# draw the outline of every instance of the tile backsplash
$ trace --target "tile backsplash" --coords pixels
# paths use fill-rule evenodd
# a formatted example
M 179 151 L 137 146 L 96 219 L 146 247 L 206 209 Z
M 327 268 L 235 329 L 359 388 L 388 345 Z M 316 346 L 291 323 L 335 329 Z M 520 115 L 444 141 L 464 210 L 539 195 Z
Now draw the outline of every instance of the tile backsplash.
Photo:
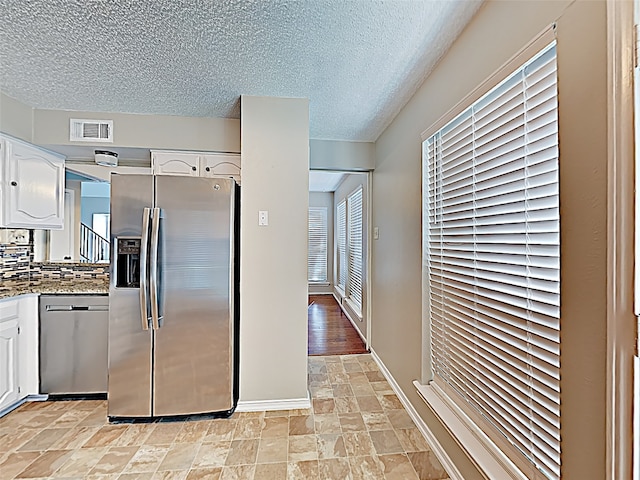
M 0 280 L 5 281 L 29 281 L 30 275 L 31 248 L 27 245 L 0 244 Z
M 59 280 L 103 280 L 108 281 L 109 273 L 109 263 L 104 263 L 97 264 L 62 262 L 34 262 L 33 257 L 33 234 L 28 230 L 18 230 L 0 229 L 0 281 L 24 281 Z
M 45 280 L 55 280 L 59 279 L 64 280 L 103 280 L 107 281 L 109 277 L 109 263 L 94 264 L 88 263 L 49 263 L 31 262 L 30 277 L 32 281 Z

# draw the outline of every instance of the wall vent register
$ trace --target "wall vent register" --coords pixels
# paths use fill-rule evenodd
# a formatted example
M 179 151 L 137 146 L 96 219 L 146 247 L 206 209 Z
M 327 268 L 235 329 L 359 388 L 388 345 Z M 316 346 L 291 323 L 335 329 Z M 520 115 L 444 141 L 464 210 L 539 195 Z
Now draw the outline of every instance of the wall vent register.
M 70 119 L 70 141 L 77 142 L 92 142 L 113 143 L 113 120 L 98 120 L 76 119 Z

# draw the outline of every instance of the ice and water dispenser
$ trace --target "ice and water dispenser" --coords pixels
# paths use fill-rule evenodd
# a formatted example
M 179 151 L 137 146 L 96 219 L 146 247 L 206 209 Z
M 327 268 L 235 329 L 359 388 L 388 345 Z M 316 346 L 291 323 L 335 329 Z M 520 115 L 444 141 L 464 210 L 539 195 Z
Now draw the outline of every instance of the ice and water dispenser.
M 141 238 L 117 238 L 117 252 L 116 275 L 116 287 L 121 288 L 140 288 L 140 256 Z

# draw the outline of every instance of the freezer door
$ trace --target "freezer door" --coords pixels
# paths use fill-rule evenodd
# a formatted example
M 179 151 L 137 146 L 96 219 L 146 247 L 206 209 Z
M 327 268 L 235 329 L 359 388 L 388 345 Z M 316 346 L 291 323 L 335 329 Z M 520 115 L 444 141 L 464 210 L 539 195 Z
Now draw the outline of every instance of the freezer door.
M 233 406 L 233 345 L 232 278 L 234 198 L 235 190 L 233 180 L 164 176 L 156 176 L 156 205 L 160 210 L 158 265 L 159 328 L 155 330 L 153 416 L 179 415 L 230 410 Z M 153 289 L 154 278 L 149 282 Z
M 118 266 L 118 239 L 122 248 L 123 242 L 130 242 L 135 248 L 136 240 L 148 239 L 148 232 L 143 232 L 143 215 L 153 205 L 153 176 L 113 174 L 111 180 L 111 260 L 109 302 L 109 366 L 108 389 L 108 416 L 113 417 L 142 417 L 151 416 L 152 330 L 142 315 L 143 310 L 141 290 L 132 280 L 135 276 L 129 269 L 133 270 L 139 265 L 135 260 L 135 253 L 131 262 L 123 262 Z M 139 283 L 144 287 L 144 279 Z M 146 272 L 141 273 L 142 278 Z

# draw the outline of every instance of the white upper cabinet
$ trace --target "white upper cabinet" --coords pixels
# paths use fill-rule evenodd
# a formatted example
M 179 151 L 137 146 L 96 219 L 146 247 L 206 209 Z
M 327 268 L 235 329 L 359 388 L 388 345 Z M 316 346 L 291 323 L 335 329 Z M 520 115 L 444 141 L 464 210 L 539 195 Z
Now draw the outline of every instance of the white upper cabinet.
M 209 154 L 201 155 L 200 160 L 200 168 L 201 176 L 208 177 L 231 177 L 235 179 L 237 183 L 240 183 L 241 170 L 239 154 L 231 154 L 213 153 Z
M 199 157 L 197 154 L 177 152 L 161 151 L 152 151 L 152 170 L 154 174 L 161 175 L 172 175 L 195 176 L 199 176 Z
M 240 155 L 231 153 L 210 153 L 188 152 L 160 151 L 151 151 L 152 165 L 152 170 L 155 175 L 182 175 L 206 177 L 232 177 L 240 184 L 241 172 Z
M 0 197 L 2 201 L 2 210 L 0 214 L 0 226 L 11 228 L 63 229 L 64 221 L 64 194 L 65 174 L 64 157 L 13 138 L 0 136 Z

